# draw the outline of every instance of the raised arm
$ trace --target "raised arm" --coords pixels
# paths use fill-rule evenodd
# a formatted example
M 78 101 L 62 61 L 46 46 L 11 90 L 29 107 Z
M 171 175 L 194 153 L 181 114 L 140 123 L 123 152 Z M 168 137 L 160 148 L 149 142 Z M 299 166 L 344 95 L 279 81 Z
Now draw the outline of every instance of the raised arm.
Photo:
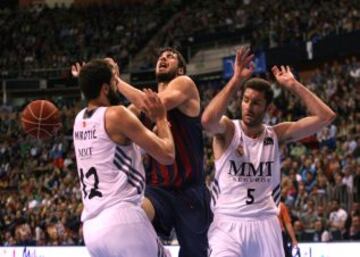
M 231 98 L 234 94 L 251 75 L 253 71 L 253 68 L 251 64 L 253 57 L 254 56 L 249 54 L 249 49 L 241 48 L 237 51 L 234 66 L 234 73 L 231 79 L 225 86 L 211 101 L 205 109 L 202 116 L 202 124 L 205 130 L 209 133 L 214 135 L 219 134 L 225 134 L 228 126 L 231 123 L 229 119 L 224 116 L 227 107 Z
M 187 76 L 179 76 L 174 79 L 158 94 L 166 109 L 170 110 L 177 107 L 181 105 L 187 101 L 191 101 L 193 99 L 199 103 L 200 102 L 198 93 L 194 82 Z M 120 93 L 122 94 L 132 103 L 139 109 L 143 109 L 143 103 L 145 96 L 144 92 L 136 88 L 128 83 L 124 81 L 120 78 L 117 78 L 117 87 Z M 198 107 L 200 111 L 200 103 Z
M 109 108 L 106 114 L 106 128 L 109 134 L 115 142 L 119 138 L 125 137 L 128 138 L 142 148 L 154 158 L 161 163 L 165 165 L 170 165 L 175 160 L 175 149 L 172 135 L 166 117 L 166 110 L 158 97 L 153 91 L 145 91 L 144 105 L 145 110 L 153 117 L 156 122 L 157 130 L 157 135 L 145 127 L 133 113 L 126 108 L 122 106 L 109 107 Z
M 164 88 L 158 94 L 160 98 L 164 104 L 167 110 L 172 110 L 170 109 L 176 108 L 186 103 L 188 103 L 189 106 L 192 105 L 196 107 L 197 115 L 200 111 L 200 97 L 197 89 L 195 84 L 191 78 L 185 75 L 183 75 L 175 78 Z
M 137 109 L 142 110 L 144 107 L 144 101 L 146 97 L 145 93 L 142 91 L 136 88 L 123 80 L 118 76 L 116 77 L 117 83 L 117 87 L 118 91 L 128 99 Z
M 280 123 L 274 127 L 276 133 L 280 142 L 284 143 L 285 142 L 295 141 L 311 135 L 317 132 L 324 127 L 330 124 L 337 115 L 319 98 L 302 84 L 295 79 L 289 67 L 280 66 L 282 67 L 280 68 L 273 66 L 272 71 L 279 84 L 290 91 L 301 99 L 308 111 L 309 115 L 306 117 L 294 122 L 286 122 Z

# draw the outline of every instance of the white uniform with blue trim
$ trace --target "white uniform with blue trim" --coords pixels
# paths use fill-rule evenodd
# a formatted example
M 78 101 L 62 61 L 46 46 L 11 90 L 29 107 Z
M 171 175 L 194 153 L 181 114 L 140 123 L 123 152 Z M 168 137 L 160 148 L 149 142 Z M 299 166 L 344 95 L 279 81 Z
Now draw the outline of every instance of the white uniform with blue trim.
M 230 256 L 237 257 L 241 256 L 268 257 L 279 257 L 284 256 L 280 224 L 277 215 L 277 208 L 275 202 L 280 199 L 280 155 L 277 136 L 272 127 L 264 124 L 264 132 L 255 139 L 246 136 L 240 125 L 240 120 L 233 120 L 235 128 L 233 139 L 221 157 L 215 161 L 215 179 L 211 186 L 212 204 L 214 215 L 214 220 L 210 227 L 208 235 L 211 257 Z
M 73 137 L 76 156 L 78 173 L 80 180 L 84 208 L 82 214 L 81 219 L 84 224 L 83 228 L 85 243 L 92 257 L 110 256 L 135 257 L 149 256 L 153 257 L 166 256 L 163 249 L 151 224 L 141 206 L 145 184 L 145 175 L 141 155 L 140 148 L 133 143 L 125 146 L 114 143 L 109 137 L 105 128 L 105 117 L 106 107 L 100 107 L 91 111 L 84 109 L 77 114 L 74 125 Z

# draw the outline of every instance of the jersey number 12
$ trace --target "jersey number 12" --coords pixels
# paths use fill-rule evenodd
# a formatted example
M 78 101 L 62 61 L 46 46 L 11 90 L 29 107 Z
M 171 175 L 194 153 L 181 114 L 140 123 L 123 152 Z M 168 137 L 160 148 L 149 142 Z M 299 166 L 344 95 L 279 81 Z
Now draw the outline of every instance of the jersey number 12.
M 94 197 L 102 197 L 102 194 L 98 189 L 99 180 L 97 172 L 95 168 L 93 167 L 91 167 L 86 173 L 84 177 L 83 169 L 81 167 L 80 170 L 80 178 L 84 195 L 84 200 L 87 196 L 89 198 L 87 199 L 92 199 Z M 87 179 L 91 176 L 95 177 L 94 178 L 94 182 L 93 186 L 90 190 L 90 192 L 89 194 L 86 190 L 86 185 L 84 180 L 86 176 Z

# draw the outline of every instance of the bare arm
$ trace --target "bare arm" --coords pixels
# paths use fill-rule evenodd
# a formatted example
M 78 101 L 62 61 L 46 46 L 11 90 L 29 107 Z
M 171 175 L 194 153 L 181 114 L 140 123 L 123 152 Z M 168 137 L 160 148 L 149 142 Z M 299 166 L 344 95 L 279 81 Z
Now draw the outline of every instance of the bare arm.
M 143 107 L 144 100 L 146 96 L 145 93 L 126 82 L 124 81 L 119 77 L 117 77 L 117 85 L 118 91 L 122 94 L 137 108 L 141 110 Z
M 303 102 L 308 110 L 309 115 L 306 117 L 294 122 L 283 122 L 275 126 L 275 130 L 280 142 L 284 142 L 295 141 L 311 135 L 315 133 L 332 122 L 336 115 L 324 102 L 302 84 L 295 79 L 289 67 L 282 66 L 280 70 L 275 66 L 272 70 L 273 73 L 280 85 L 286 88 L 299 97 Z
M 291 238 L 292 246 L 296 246 L 298 244 L 293 227 L 292 225 L 290 216 L 288 210 L 286 206 L 283 202 L 280 202 L 279 206 L 280 212 L 279 217 L 281 221 L 284 225 L 286 230 Z
M 167 85 L 165 89 L 158 94 L 161 100 L 165 106 L 167 110 L 170 110 L 177 107 L 187 101 L 193 99 L 198 99 L 198 109 L 200 112 L 200 99 L 195 85 L 193 81 L 189 77 L 185 76 L 179 76 L 173 80 Z M 117 77 L 117 87 L 120 93 L 122 94 L 132 103 L 139 109 L 143 109 L 143 103 L 145 96 L 144 92 L 136 88 L 124 81 Z
M 253 71 L 253 67 L 248 67 L 252 60 L 253 56 L 249 54 L 249 50 L 244 48 L 240 48 L 236 54 L 236 58 L 234 66 L 234 74 L 232 78 L 218 94 L 211 101 L 205 109 L 202 118 L 202 124 L 205 130 L 209 133 L 214 135 L 219 134 L 226 134 L 227 124 L 229 124 L 223 116 L 230 101 L 235 92 L 240 88 L 245 80 L 249 78 Z
M 166 117 L 166 111 L 156 94 L 152 93 L 153 94 L 150 98 L 145 98 L 145 104 L 148 112 L 157 117 L 156 119 L 157 135 L 145 127 L 131 111 L 122 106 L 109 107 L 109 108 L 106 114 L 106 128 L 111 138 L 117 140 L 117 136 L 128 138 L 142 148 L 154 158 L 163 164 L 168 165 L 174 162 L 175 154 L 175 150 L 172 135 Z M 164 110 L 155 110 L 155 112 L 162 112 L 162 114 L 154 114 L 154 107 L 151 105 L 161 105 Z M 118 124 L 120 120 L 122 124 Z
M 131 105 L 127 106 L 127 109 L 131 111 L 135 116 L 140 117 L 141 113 L 141 109 L 140 111 L 134 104 L 129 104 Z
M 285 226 L 288 233 L 290 237 L 292 242 L 292 246 L 294 246 L 298 245 L 297 239 L 296 238 L 295 233 L 293 229 L 293 227 L 291 223 L 285 223 Z
M 164 104 L 167 110 L 172 110 L 170 109 L 176 108 L 182 105 L 187 102 L 191 105 L 196 106 L 196 113 L 198 114 L 200 111 L 200 97 L 197 89 L 195 84 L 191 78 L 187 76 L 183 75 L 177 77 L 170 82 L 165 88 L 158 93 L 161 100 Z

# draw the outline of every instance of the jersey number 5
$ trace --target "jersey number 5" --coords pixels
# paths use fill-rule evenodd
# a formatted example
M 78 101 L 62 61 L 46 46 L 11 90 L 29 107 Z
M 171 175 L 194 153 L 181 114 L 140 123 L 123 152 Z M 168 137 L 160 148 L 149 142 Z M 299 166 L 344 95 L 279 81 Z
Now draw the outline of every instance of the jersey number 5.
M 253 204 L 255 200 L 254 197 L 253 192 L 254 194 L 255 190 L 254 188 L 248 188 L 247 191 L 247 197 L 248 199 L 246 200 L 246 204 Z
M 80 177 L 81 183 L 83 188 L 82 188 L 84 195 L 84 200 L 88 195 L 88 199 L 92 199 L 94 197 L 102 197 L 102 194 L 98 189 L 99 180 L 97 172 L 95 168 L 93 167 L 92 167 L 86 172 L 85 176 L 87 179 L 91 176 L 95 177 L 94 178 L 94 182 L 93 186 L 90 190 L 89 196 L 88 193 L 86 190 L 86 185 L 84 179 L 84 175 L 83 170 L 84 169 L 80 168 Z

